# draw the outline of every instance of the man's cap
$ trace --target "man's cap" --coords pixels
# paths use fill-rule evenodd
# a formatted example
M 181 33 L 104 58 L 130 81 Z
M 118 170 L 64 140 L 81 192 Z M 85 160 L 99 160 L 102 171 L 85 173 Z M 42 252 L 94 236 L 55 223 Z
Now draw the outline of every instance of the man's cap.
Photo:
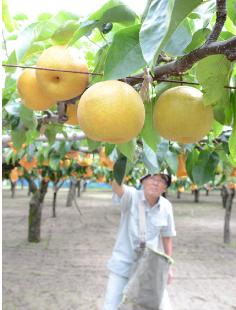
M 171 184 L 171 176 L 167 174 L 161 173 L 157 173 L 155 174 L 147 174 L 141 177 L 140 179 L 140 183 L 141 183 L 147 178 L 153 175 L 158 175 L 167 182 L 166 183 L 166 184 L 168 188 Z

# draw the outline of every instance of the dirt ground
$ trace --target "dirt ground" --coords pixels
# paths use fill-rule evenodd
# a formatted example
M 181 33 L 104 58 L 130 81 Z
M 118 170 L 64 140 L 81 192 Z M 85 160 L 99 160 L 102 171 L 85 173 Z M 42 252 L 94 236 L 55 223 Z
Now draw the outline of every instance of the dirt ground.
M 11 199 L 9 190 L 3 190 L 3 239 L 2 243 L 3 257 L 3 310 L 101 310 L 107 279 L 106 263 L 109 258 L 114 244 L 119 221 L 119 208 L 112 205 L 110 192 L 93 191 L 87 190 L 78 201 L 83 216 L 81 216 L 75 206 L 65 207 L 67 190 L 63 189 L 58 193 L 57 217 L 52 219 L 52 190 L 47 193 L 42 215 L 41 242 L 37 244 L 27 243 L 28 199 L 26 190 L 17 189 L 16 199 Z M 213 191 L 208 198 L 201 192 L 200 204 L 193 203 L 193 195 L 184 193 L 180 200 L 170 194 L 169 198 L 173 203 L 178 237 L 174 239 L 175 279 L 168 289 L 174 310 L 227 310 L 236 309 L 236 205 L 234 204 L 231 221 L 232 242 L 230 246 L 223 245 L 223 232 L 224 212 L 222 208 L 219 193 Z

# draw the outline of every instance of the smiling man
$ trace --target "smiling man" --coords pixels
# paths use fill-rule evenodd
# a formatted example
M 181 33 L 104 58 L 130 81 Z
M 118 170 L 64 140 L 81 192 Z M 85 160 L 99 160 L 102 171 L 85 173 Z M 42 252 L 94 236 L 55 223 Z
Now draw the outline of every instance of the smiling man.
M 139 190 L 123 184 L 119 185 L 116 181 L 113 181 L 113 201 L 121 205 L 121 219 L 115 245 L 113 249 L 112 256 L 108 263 L 108 268 L 110 272 L 107 288 L 104 307 L 103 310 L 117 310 L 122 298 L 122 293 L 125 286 L 128 282 L 133 263 L 136 258 L 136 250 L 139 246 L 139 205 L 141 201 L 145 205 L 146 227 L 146 244 L 164 251 L 167 255 L 172 256 L 172 237 L 176 235 L 172 206 L 170 202 L 162 196 L 171 184 L 171 178 L 166 174 L 159 173 L 154 175 L 149 174 L 142 177 L 141 181 L 143 189 Z M 166 290 L 159 310 L 172 310 Z M 168 283 L 172 282 L 173 274 L 170 268 Z

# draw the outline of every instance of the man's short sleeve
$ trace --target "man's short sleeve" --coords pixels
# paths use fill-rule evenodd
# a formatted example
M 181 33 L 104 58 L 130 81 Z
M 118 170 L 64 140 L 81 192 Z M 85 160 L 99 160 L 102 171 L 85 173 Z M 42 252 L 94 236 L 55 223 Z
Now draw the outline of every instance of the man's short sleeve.
M 128 211 L 131 207 L 133 197 L 135 189 L 126 185 L 122 185 L 124 186 L 124 192 L 121 198 L 117 194 L 113 192 L 113 194 L 112 199 L 115 204 L 118 204 L 122 206 L 122 210 L 124 211 Z
M 170 207 L 168 211 L 169 211 L 167 217 L 167 226 L 164 226 L 161 230 L 161 236 L 164 237 L 169 237 L 176 236 L 175 223 L 174 224 L 173 210 L 171 204 Z

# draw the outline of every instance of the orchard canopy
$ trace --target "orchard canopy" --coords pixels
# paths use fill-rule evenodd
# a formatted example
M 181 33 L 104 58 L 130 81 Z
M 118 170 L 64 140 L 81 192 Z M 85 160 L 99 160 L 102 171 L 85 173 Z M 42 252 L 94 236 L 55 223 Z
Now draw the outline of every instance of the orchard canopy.
M 114 176 L 119 183 L 135 167 L 140 167 L 139 171 L 147 170 L 152 173 L 162 170 L 176 176 L 180 161 L 184 162 L 187 174 L 193 183 L 200 185 L 215 180 L 215 176 L 220 174 L 219 183 L 235 178 L 236 154 L 236 0 L 148 0 L 143 12 L 139 17 L 124 1 L 114 0 L 107 1 L 101 8 L 87 16 L 80 16 L 79 12 L 61 11 L 55 15 L 44 12 L 33 22 L 24 14 L 12 15 L 7 0 L 3 0 L 3 61 L 5 84 L 3 91 L 3 134 L 4 160 L 15 164 L 27 156 L 30 163 L 35 156 L 39 167 L 46 161 L 52 171 L 57 170 L 68 153 L 75 151 L 95 153 L 105 149 L 105 155 L 115 161 Z

